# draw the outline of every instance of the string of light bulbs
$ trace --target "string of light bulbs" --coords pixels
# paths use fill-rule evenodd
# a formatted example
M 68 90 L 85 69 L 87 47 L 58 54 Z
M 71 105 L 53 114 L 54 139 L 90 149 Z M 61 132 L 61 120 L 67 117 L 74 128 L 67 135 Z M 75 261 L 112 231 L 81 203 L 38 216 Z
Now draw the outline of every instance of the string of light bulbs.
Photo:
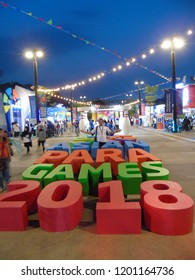
M 70 84 L 67 84 L 63 86 L 60 86 L 54 89 L 48 89 L 45 91 L 57 91 L 74 89 L 77 87 L 86 85 L 86 84 L 94 82 L 99 80 L 109 74 L 117 73 L 126 67 L 130 67 L 131 65 L 135 65 L 165 80 L 170 82 L 170 78 L 159 72 L 146 66 L 139 62 L 138 63 L 139 59 L 145 60 L 148 56 L 148 55 L 152 55 L 156 53 L 158 47 L 154 47 L 149 49 L 149 51 L 142 52 L 141 55 L 136 55 L 129 59 L 127 59 L 119 64 L 115 66 L 110 70 L 105 70 L 96 75 L 92 75 L 88 78 L 84 79 L 81 81 Z M 188 29 L 187 34 L 189 36 L 193 34 L 193 30 L 189 30 Z
M 69 98 L 60 96 L 54 93 L 49 92 L 45 93 L 51 96 L 59 99 L 62 100 L 73 103 L 77 104 L 82 105 L 90 106 L 92 104 L 91 100 L 90 102 L 83 102 L 79 101 Z M 106 100 L 118 97 L 127 96 L 130 94 L 132 94 L 138 92 L 138 89 L 134 89 L 124 93 L 117 94 L 110 96 L 102 98 L 98 98 L 98 100 Z M 152 86 L 156 87 L 159 86 L 157 87 L 170 83 L 170 81 L 165 81 L 167 82 L 160 83 Z M 146 87 L 142 87 L 142 88 L 139 89 L 141 90 L 145 90 Z M 135 102 L 137 102 L 136 100 Z

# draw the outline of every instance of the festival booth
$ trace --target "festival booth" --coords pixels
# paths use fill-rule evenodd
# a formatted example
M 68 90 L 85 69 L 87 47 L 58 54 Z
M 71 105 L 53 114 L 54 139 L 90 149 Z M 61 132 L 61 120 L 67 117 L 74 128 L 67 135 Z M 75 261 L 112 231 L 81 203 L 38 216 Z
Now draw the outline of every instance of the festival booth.
M 191 84 L 183 87 L 182 91 L 183 97 L 183 112 L 187 114 L 187 115 L 194 116 L 195 114 L 195 84 Z
M 2 96 L 0 99 L 1 116 L 0 121 L 0 126 L 5 129 L 11 132 L 12 128 L 12 123 L 17 122 L 23 131 L 27 122 L 34 125 L 37 123 L 36 116 L 36 104 L 35 95 L 34 91 L 32 91 L 17 85 L 10 85 L 5 89 L 1 91 Z M 48 116 L 55 119 L 65 119 L 67 111 L 65 107 L 59 108 L 52 108 L 54 107 L 47 108 L 47 102 L 45 93 L 40 91 L 38 96 L 39 100 L 38 99 L 39 105 L 39 117 L 42 121 L 46 121 Z
M 31 91 L 17 85 L 14 86 L 16 87 L 9 87 L 2 92 L 1 105 L 2 110 L 1 111 L 2 116 L 1 119 L 1 127 L 5 126 L 5 130 L 6 128 L 10 133 L 12 128 L 11 126 L 12 122 L 17 122 L 20 126 L 23 131 L 27 119 L 31 119 L 35 113 L 35 97 L 34 92 Z
M 71 113 L 66 111 L 68 110 L 64 107 L 47 107 L 47 119 L 53 122 L 51 123 L 54 123 L 56 121 L 65 120 L 63 119 L 70 118 Z

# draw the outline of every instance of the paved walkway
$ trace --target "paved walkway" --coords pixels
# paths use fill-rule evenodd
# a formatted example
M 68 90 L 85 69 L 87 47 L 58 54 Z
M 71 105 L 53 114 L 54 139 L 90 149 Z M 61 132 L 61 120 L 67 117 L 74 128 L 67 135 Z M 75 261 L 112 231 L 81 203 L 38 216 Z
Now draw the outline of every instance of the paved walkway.
M 103 259 L 134 259 L 138 260 L 149 259 L 195 259 L 195 235 L 194 231 L 186 235 L 180 236 L 164 236 L 151 233 L 143 227 L 140 235 L 97 235 L 95 231 L 95 221 L 94 219 L 96 199 L 90 198 L 84 204 L 84 213 L 80 225 L 70 232 L 58 233 L 52 233 L 44 232 L 39 226 L 37 213 L 29 217 L 29 225 L 26 231 L 22 232 L 0 232 L 0 259 L 81 259 Z M 148 128 L 140 128 L 131 127 L 132 135 L 149 143 L 151 148 L 151 153 L 162 159 L 163 166 L 169 170 L 170 174 L 170 179 L 179 183 L 183 188 L 183 192 L 189 195 L 195 202 L 195 131 L 174 134 Z M 11 180 L 16 180 L 21 179 L 22 172 L 38 158 L 43 152 L 37 149 L 36 140 L 34 138 L 32 151 L 29 155 L 23 154 L 21 157 L 16 154 L 12 157 L 11 166 Z M 49 145 L 63 141 L 70 142 L 74 137 L 63 136 L 58 138 L 51 138 L 47 140 Z

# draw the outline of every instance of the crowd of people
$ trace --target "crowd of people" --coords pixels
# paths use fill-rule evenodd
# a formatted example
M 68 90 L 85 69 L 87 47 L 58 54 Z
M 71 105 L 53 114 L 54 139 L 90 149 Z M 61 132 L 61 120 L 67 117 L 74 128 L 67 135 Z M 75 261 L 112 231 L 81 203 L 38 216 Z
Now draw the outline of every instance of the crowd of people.
M 184 118 L 179 118 L 177 121 L 177 128 L 178 132 L 184 132 L 188 133 L 188 132 L 193 130 L 193 128 L 195 125 L 195 119 L 192 117 L 185 116 Z M 169 132 L 173 131 L 172 130 L 173 123 L 172 119 L 165 119 L 165 125 L 164 123 L 165 129 Z M 155 126 L 154 128 L 156 128 Z
M 192 117 L 188 117 L 186 115 L 181 123 L 181 131 L 185 131 L 188 132 L 192 130 L 194 125 L 195 125 L 195 121 Z

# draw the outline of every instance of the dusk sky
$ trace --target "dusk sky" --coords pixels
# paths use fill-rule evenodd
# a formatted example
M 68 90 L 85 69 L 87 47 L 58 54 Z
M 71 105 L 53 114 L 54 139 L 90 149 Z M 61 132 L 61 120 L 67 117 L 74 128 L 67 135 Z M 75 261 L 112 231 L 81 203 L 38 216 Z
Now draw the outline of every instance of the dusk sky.
M 104 72 L 104 77 L 93 82 L 88 82 L 74 90 L 74 98 L 78 100 L 84 94 L 88 100 L 98 98 L 102 99 L 112 97 L 116 99 L 127 99 L 126 94 L 134 91 L 132 99 L 137 96 L 135 81 L 139 79 L 150 85 L 162 84 L 159 90 L 159 97 L 162 97 L 163 89 L 171 86 L 166 79 L 171 77 L 171 50 L 161 50 L 160 46 L 163 40 L 175 36 L 184 37 L 185 45 L 182 49 L 176 50 L 176 76 L 182 80 L 185 75 L 188 83 L 191 76 L 195 76 L 195 0 L 184 1 L 178 0 L 138 0 L 134 1 L 128 0 L 73 0 L 69 1 L 65 0 L 12 0 L 0 1 L 0 84 L 8 82 L 17 82 L 21 84 L 34 84 L 33 73 L 33 63 L 24 57 L 25 50 L 36 48 L 43 50 L 45 56 L 38 61 L 38 81 L 40 85 L 50 88 L 55 88 L 82 81 L 88 81 L 89 78 Z M 135 57 L 137 62 L 126 67 L 126 62 Z M 123 69 L 112 72 L 113 67 L 123 66 Z M 189 28 L 194 32 L 191 36 L 186 35 Z M 156 49 L 154 54 L 148 54 L 151 48 Z M 69 96 L 68 90 L 63 92 L 64 96 Z M 148 56 L 144 59 L 140 58 L 143 53 Z

